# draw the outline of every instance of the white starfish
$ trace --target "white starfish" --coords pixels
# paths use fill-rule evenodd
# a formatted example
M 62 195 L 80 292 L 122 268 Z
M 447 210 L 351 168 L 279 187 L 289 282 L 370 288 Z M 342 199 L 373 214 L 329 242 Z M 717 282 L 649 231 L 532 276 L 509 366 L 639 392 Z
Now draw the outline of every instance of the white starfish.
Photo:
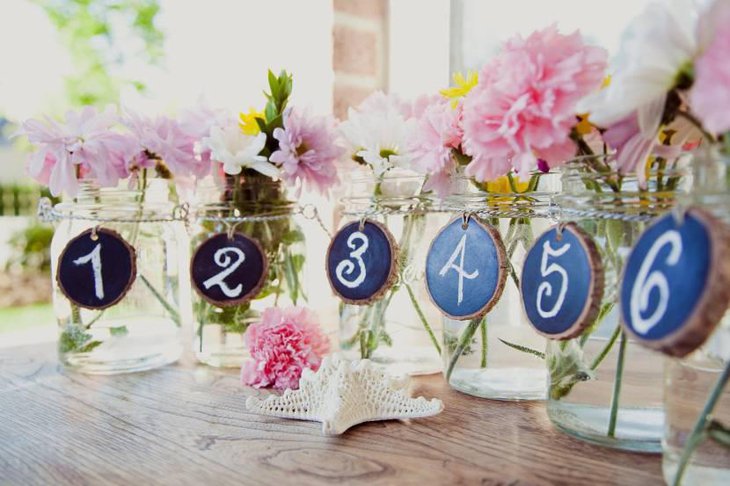
M 324 358 L 319 370 L 315 373 L 308 369 L 303 371 L 298 390 L 286 390 L 282 396 L 272 395 L 263 400 L 256 397 L 249 397 L 246 402 L 247 409 L 264 415 L 301 420 L 321 421 L 323 425 L 322 430 L 325 435 L 339 435 L 356 424 L 371 421 L 428 417 L 440 413 L 443 409 L 443 402 L 438 399 L 427 400 L 423 397 L 411 398 L 407 394 L 408 377 L 395 378 L 369 360 L 348 361 L 337 355 Z

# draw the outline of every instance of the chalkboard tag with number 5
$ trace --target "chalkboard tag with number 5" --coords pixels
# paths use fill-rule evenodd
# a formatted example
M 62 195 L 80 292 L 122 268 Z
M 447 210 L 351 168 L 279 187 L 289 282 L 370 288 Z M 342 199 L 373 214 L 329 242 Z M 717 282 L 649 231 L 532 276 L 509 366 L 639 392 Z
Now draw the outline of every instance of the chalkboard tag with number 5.
M 707 212 L 699 209 L 689 209 L 681 218 L 671 214 L 662 216 L 646 229 L 637 242 L 626 262 L 620 292 L 622 322 L 626 331 L 641 341 L 645 346 L 679 357 L 685 356 L 704 343 L 726 312 L 730 298 L 730 231 L 726 225 Z
M 218 233 L 203 241 L 193 253 L 190 270 L 193 287 L 200 296 L 211 304 L 225 307 L 241 304 L 256 296 L 264 285 L 268 270 L 268 263 L 262 248 L 258 241 L 240 233 Z
M 497 230 L 491 226 L 482 224 L 474 217 L 465 218 L 460 217 L 453 220 L 440 230 L 432 242 L 427 255 L 426 268 L 426 284 L 431 299 L 444 315 L 454 319 L 463 320 L 475 318 L 485 314 L 497 303 L 502 294 L 507 276 L 507 257 L 503 242 Z
M 581 334 L 585 328 L 591 325 L 597 317 L 604 290 L 604 269 L 597 249 L 591 237 L 571 222 L 561 227 L 554 227 L 545 232 L 537 239 L 525 258 L 520 282 L 523 307 L 529 320 L 537 332 L 549 338 L 559 340 L 572 338 Z
M 337 232 L 331 241 L 326 256 L 326 270 L 332 291 L 345 302 L 351 304 L 363 305 L 371 303 L 381 297 L 394 283 L 397 277 L 397 267 L 398 249 L 393 237 L 386 227 L 375 221 L 368 220 L 361 222 L 353 222 L 346 225 Z
M 70 301 L 80 307 L 91 309 L 104 309 L 112 306 L 120 301 L 131 287 L 136 277 L 136 255 L 134 249 L 116 232 L 102 227 L 85 231 L 70 241 L 61 253 L 57 269 L 57 281 L 62 292 Z

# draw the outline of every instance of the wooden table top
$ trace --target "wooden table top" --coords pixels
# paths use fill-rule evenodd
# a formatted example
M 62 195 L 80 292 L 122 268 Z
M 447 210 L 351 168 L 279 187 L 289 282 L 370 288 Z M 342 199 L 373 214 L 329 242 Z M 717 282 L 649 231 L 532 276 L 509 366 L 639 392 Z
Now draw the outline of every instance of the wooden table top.
M 363 424 L 338 437 L 322 437 L 319 423 L 294 421 L 260 416 L 245 411 L 246 396 L 266 393 L 241 386 L 235 370 L 218 370 L 194 365 L 189 358 L 179 364 L 154 371 L 129 375 L 95 376 L 68 373 L 59 368 L 52 344 L 0 350 L 0 484 L 203 484 L 206 480 L 217 484 L 457 484 L 661 484 L 660 456 L 618 452 L 586 444 L 552 429 L 541 403 L 507 403 L 479 399 L 450 390 L 439 375 L 413 379 L 413 394 L 442 398 L 446 409 L 438 416 L 405 423 L 394 421 Z

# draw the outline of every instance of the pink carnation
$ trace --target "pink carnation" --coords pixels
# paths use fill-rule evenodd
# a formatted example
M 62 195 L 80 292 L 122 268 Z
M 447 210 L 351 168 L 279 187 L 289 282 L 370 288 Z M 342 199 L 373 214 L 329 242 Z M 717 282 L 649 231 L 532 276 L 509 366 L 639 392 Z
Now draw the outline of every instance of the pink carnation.
M 690 93 L 690 104 L 706 129 L 713 133 L 719 134 L 730 130 L 730 3 L 726 1 L 717 1 L 705 13 L 700 21 L 699 26 L 700 31 L 711 36 L 708 44 L 702 55 L 698 58 L 695 64 L 695 81 Z
M 64 193 L 70 196 L 75 196 L 79 188 L 78 179 L 94 179 L 101 187 L 112 187 L 117 185 L 120 179 L 127 176 L 124 161 L 134 143 L 130 138 L 112 131 L 118 120 L 115 114 L 109 110 L 99 114 L 93 107 L 85 107 L 78 112 L 68 111 L 63 124 L 47 118 L 43 121 L 32 119 L 24 122 L 18 134 L 27 136 L 29 140 L 37 149 L 31 157 L 28 167 L 29 174 L 42 184 L 47 184 L 54 197 Z
M 275 128 L 273 135 L 279 142 L 279 149 L 271 154 L 270 161 L 281 165 L 281 171 L 283 179 L 293 185 L 298 184 L 300 188 L 306 185 L 311 185 L 315 187 L 322 193 L 326 193 L 328 189 L 338 181 L 336 163 L 338 158 L 343 154 L 344 150 L 337 142 L 337 138 L 333 120 L 329 117 L 318 117 L 310 115 L 308 111 L 300 111 L 292 109 L 285 115 L 282 128 Z
M 568 136 L 576 121 L 576 104 L 583 97 L 599 87 L 604 75 L 607 56 L 605 49 L 585 45 L 578 31 L 568 36 L 559 34 L 557 27 L 553 25 L 524 39 L 518 36 L 507 42 L 500 54 L 483 68 L 477 85 L 465 98 L 463 126 L 466 152 L 474 158 L 465 172 L 481 181 L 494 179 L 507 173 L 512 169 L 522 176 L 535 169 L 538 158 L 542 158 L 553 168 L 575 155 L 576 147 Z
M 302 372 L 306 368 L 316 371 L 319 367 L 323 357 L 329 350 L 329 342 L 317 322 L 316 314 L 306 308 L 300 307 L 279 308 L 272 307 L 264 310 L 260 321 L 249 326 L 244 337 L 245 343 L 249 350 L 252 359 L 245 363 L 241 371 L 241 379 L 244 384 L 258 388 L 272 387 L 278 390 L 297 389 Z
M 462 109 L 460 104 L 455 109 L 451 107 L 450 103 L 442 98 L 438 98 L 426 107 L 418 120 L 416 129 L 411 132 L 408 144 L 408 149 L 411 155 L 414 170 L 429 176 L 423 189 L 433 190 L 441 197 L 445 197 L 451 191 L 452 179 L 456 166 L 452 153 L 453 149 L 460 149 L 463 133 L 460 125 Z

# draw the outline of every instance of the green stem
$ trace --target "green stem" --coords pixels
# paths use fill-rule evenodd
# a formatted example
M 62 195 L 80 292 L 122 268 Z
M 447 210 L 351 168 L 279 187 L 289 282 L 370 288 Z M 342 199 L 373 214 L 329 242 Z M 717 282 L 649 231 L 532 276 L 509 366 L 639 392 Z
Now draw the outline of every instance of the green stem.
M 488 347 L 487 323 L 486 319 L 483 319 L 480 324 L 481 336 L 481 361 L 480 365 L 482 369 L 487 367 L 487 355 Z
M 470 320 L 467 327 L 462 334 L 456 348 L 450 358 L 449 364 L 447 368 L 446 377 L 447 384 L 450 380 L 450 377 L 457 362 L 467 347 L 471 342 L 475 333 L 481 322 L 486 320 L 486 316 L 480 317 Z
M 139 276 L 140 280 L 144 283 L 153 294 L 160 303 L 167 311 L 170 315 L 170 316 L 179 327 L 181 323 L 179 314 L 165 299 L 154 287 L 144 275 L 140 274 Z
M 422 310 L 418 303 L 415 295 L 412 288 L 409 283 L 404 283 L 409 296 L 418 316 L 422 323 L 439 355 L 441 355 L 442 351 L 437 339 Z
M 620 331 L 620 341 L 618 357 L 614 383 L 612 394 L 609 422 L 607 435 L 610 437 L 615 437 L 620 396 L 622 381 L 624 365 L 627 340 L 626 334 Z
M 710 417 L 716 405 L 719 400 L 723 390 L 730 378 L 730 361 L 728 361 L 721 375 L 718 379 L 699 416 L 686 443 L 679 462 L 677 471 L 672 482 L 673 486 L 677 486 L 680 484 L 690 460 L 691 456 L 701 441 L 707 426 L 710 421 Z
M 621 327 L 618 323 L 615 329 L 606 345 L 601 351 L 595 358 L 590 366 L 591 371 L 596 369 L 609 353 L 621 333 Z

